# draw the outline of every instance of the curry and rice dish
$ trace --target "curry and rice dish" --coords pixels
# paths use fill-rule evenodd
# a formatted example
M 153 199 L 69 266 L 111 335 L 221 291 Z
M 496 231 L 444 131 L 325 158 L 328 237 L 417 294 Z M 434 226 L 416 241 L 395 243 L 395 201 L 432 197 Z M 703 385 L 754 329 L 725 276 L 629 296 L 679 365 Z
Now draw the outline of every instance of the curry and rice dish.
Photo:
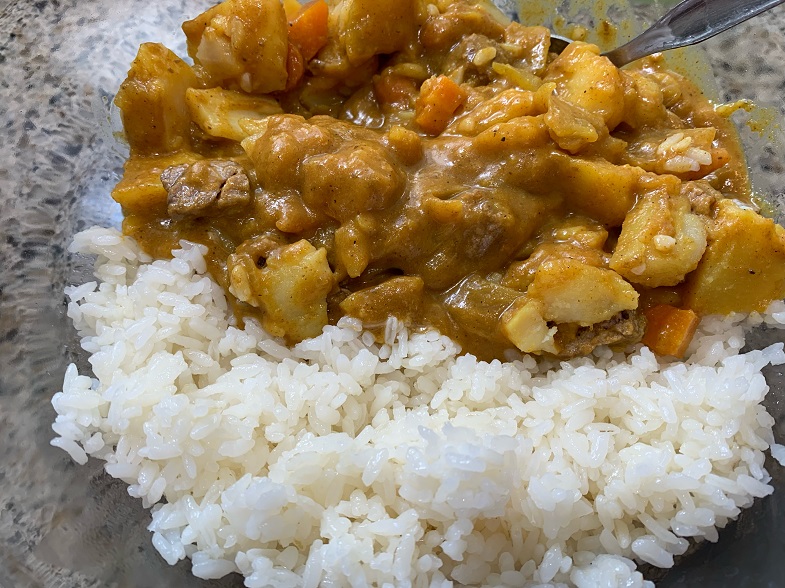
M 732 126 L 687 80 L 649 60 L 628 71 L 615 68 L 592 44 L 574 43 L 558 56 L 549 52 L 549 30 L 501 22 L 485 9 L 466 2 L 421 5 L 413 1 L 343 3 L 331 10 L 325 2 L 314 2 L 299 11 L 272 1 L 223 3 L 183 25 L 194 68 L 159 44 L 144 44 L 116 98 L 132 153 L 123 178 L 112 194 L 125 211 L 124 231 L 155 257 L 169 256 L 181 238 L 206 245 L 209 273 L 235 297 L 239 314 L 260 317 L 265 330 L 292 343 L 320 334 L 324 326 L 348 314 L 374 329 L 394 315 L 412 328 L 434 327 L 482 358 L 502 357 L 506 348 L 568 357 L 585 355 L 598 345 L 626 346 L 645 337 L 647 311 L 651 325 L 646 340 L 655 345 L 668 325 L 697 325 L 696 315 L 762 310 L 785 294 L 785 231 L 753 211 L 744 158 Z M 690 338 L 684 332 L 679 342 L 664 341 L 658 351 L 681 356 Z
M 760 369 L 785 362 L 782 344 L 742 354 L 745 324 L 785 325 L 785 229 L 759 213 L 729 109 L 716 106 L 655 56 L 619 70 L 594 45 L 575 41 L 559 54 L 550 51 L 549 29 L 512 23 L 488 5 L 468 0 L 315 0 L 227 0 L 182 25 L 192 66 L 159 43 L 143 43 L 116 97 L 131 154 L 112 196 L 124 210 L 123 232 L 94 228 L 76 236 L 72 251 L 96 254 L 96 281 L 68 288 L 69 311 L 91 361 L 93 378 L 69 366 L 62 391 L 54 396 L 56 444 L 81 463 L 95 456 L 153 511 L 153 545 L 171 565 L 187 556 L 201 579 L 242 572 L 246 586 L 491 585 L 648 586 L 633 560 L 667 568 L 695 541 L 717 541 L 717 531 L 770 489 L 763 451 L 785 460 L 762 402 L 768 389 Z

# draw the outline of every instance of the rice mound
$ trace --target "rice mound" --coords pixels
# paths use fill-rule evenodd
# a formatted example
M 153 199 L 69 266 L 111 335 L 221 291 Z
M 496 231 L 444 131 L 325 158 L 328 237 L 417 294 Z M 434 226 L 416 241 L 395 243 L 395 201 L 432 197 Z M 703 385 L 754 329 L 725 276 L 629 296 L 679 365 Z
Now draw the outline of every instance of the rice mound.
M 244 574 L 246 587 L 331 586 L 652 586 L 637 570 L 633 559 L 668 568 L 688 548 L 688 538 L 717 540 L 717 531 L 757 498 L 773 492 L 763 463 L 765 449 L 782 458 L 785 448 L 773 444 L 773 419 L 760 404 L 769 389 L 760 370 L 766 365 L 785 363 L 782 343 L 742 355 L 744 316 L 704 319 L 686 363 L 662 361 L 643 346 L 628 356 L 600 348 L 593 357 L 558 363 L 523 357 L 511 362 L 480 362 L 437 333 L 410 333 L 391 318 L 383 346 L 347 317 L 290 350 L 249 320 L 243 330 L 234 326 L 222 289 L 206 273 L 203 247 L 183 241 L 171 260 L 152 260 L 117 230 L 94 228 L 77 235 L 70 251 L 97 255 L 95 282 L 68 288 L 68 313 L 80 334 L 95 377 L 82 376 L 72 364 L 52 402 L 57 413 L 54 444 L 84 464 L 90 455 L 106 461 L 105 471 L 129 484 L 128 492 L 152 509 L 153 544 L 170 565 L 189 556 L 196 577 L 217 578 L 232 572 Z M 755 322 L 785 323 L 785 304 L 777 303 Z

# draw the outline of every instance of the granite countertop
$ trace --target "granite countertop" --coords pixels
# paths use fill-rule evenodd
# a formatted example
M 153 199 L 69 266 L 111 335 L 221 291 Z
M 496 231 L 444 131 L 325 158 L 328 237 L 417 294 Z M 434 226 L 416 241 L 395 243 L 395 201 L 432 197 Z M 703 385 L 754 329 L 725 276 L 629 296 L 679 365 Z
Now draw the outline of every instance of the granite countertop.
M 92 224 L 119 225 L 121 212 L 108 196 L 124 157 L 112 138 L 107 105 L 142 40 L 161 40 L 183 54 L 179 23 L 210 3 L 191 0 L 150 1 L 134 0 L 0 0 L 0 325 L 0 588 L 34 587 L 171 586 L 219 587 L 243 585 L 238 575 L 207 583 L 191 577 L 187 562 L 170 569 L 156 553 L 145 528 L 150 516 L 125 492 L 125 485 L 105 476 L 98 462 L 76 467 L 63 452 L 48 445 L 54 413 L 49 399 L 60 388 L 67 363 L 83 361 L 76 338 L 65 316 L 64 285 L 90 276 L 90 261 L 67 255 L 67 244 L 73 233 Z M 760 146 L 748 153 L 758 190 L 776 197 L 785 194 L 785 144 L 777 121 L 785 118 L 785 8 L 781 6 L 707 43 L 708 64 L 723 82 L 719 97 L 725 101 L 747 98 L 767 107 L 752 115 L 765 126 L 762 139 L 742 130 Z M 770 586 L 785 586 L 785 532 L 771 533 L 777 519 L 785 521 L 785 476 L 780 469 L 772 473 L 781 489 L 780 495 L 766 499 L 725 532 L 714 551 L 700 550 L 685 565 L 664 576 L 662 586 L 745 584 L 750 569 L 769 571 Z M 783 374 L 772 370 L 767 374 L 780 394 L 770 400 L 774 411 L 782 414 L 785 397 Z M 777 428 L 781 441 L 785 436 L 784 417 Z M 747 547 L 736 547 L 741 537 Z M 162 40 L 162 30 L 172 31 Z M 776 335 L 763 333 L 762 340 Z

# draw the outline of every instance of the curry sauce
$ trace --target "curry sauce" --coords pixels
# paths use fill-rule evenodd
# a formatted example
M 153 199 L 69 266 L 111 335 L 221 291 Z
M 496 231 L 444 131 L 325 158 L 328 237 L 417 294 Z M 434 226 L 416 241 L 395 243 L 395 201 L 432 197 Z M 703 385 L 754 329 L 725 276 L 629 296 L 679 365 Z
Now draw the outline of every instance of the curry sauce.
M 626 346 L 645 337 L 648 309 L 665 306 L 699 315 L 760 310 L 785 294 L 785 230 L 754 211 L 744 158 L 734 128 L 691 83 L 652 58 L 620 71 L 591 44 L 575 42 L 559 55 L 550 52 L 549 30 L 506 21 L 482 4 L 468 1 L 352 0 L 299 4 L 274 0 L 228 0 L 183 25 L 193 67 L 159 44 L 143 44 L 116 98 L 132 153 L 113 195 L 125 213 L 124 230 L 152 255 L 166 258 L 182 239 L 204 244 L 209 272 L 227 291 L 240 317 L 257 317 L 270 333 L 293 343 L 319 334 L 324 326 L 350 314 L 380 334 L 391 315 L 414 328 L 435 327 L 481 358 L 503 357 L 506 349 L 567 357 L 589 354 L 597 345 Z M 664 328 L 659 317 L 648 330 Z

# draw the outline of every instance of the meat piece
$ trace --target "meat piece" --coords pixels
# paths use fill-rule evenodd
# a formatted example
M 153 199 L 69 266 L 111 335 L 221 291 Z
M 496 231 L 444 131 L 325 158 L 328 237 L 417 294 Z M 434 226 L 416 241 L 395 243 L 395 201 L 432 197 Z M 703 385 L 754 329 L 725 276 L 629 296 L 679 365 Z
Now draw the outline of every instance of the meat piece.
M 600 323 L 583 327 L 576 324 L 560 325 L 554 335 L 554 344 L 558 357 L 569 358 L 588 355 L 597 347 L 603 345 L 616 346 L 620 347 L 639 342 L 643 336 L 646 326 L 646 319 L 640 312 L 633 310 L 619 312 L 610 319 Z
M 501 41 L 504 37 L 505 28 L 485 10 L 479 7 L 471 6 L 461 3 L 452 3 L 444 13 L 429 17 L 420 30 L 420 40 L 425 49 L 448 49 L 463 38 L 473 33 L 477 33 L 494 40 Z
M 405 185 L 405 175 L 394 163 L 381 145 L 367 141 L 358 140 L 344 144 L 336 152 L 310 157 L 301 164 L 301 171 L 303 184 L 302 197 L 304 202 L 313 209 L 325 212 L 329 216 L 340 221 L 346 221 L 363 212 L 385 208 L 391 205 L 401 194 Z
M 250 199 L 250 182 L 242 167 L 232 161 L 220 160 L 205 160 L 190 164 L 184 164 L 167 168 L 161 175 L 161 181 L 168 192 L 167 211 L 170 216 L 204 216 L 238 208 L 248 203 Z

